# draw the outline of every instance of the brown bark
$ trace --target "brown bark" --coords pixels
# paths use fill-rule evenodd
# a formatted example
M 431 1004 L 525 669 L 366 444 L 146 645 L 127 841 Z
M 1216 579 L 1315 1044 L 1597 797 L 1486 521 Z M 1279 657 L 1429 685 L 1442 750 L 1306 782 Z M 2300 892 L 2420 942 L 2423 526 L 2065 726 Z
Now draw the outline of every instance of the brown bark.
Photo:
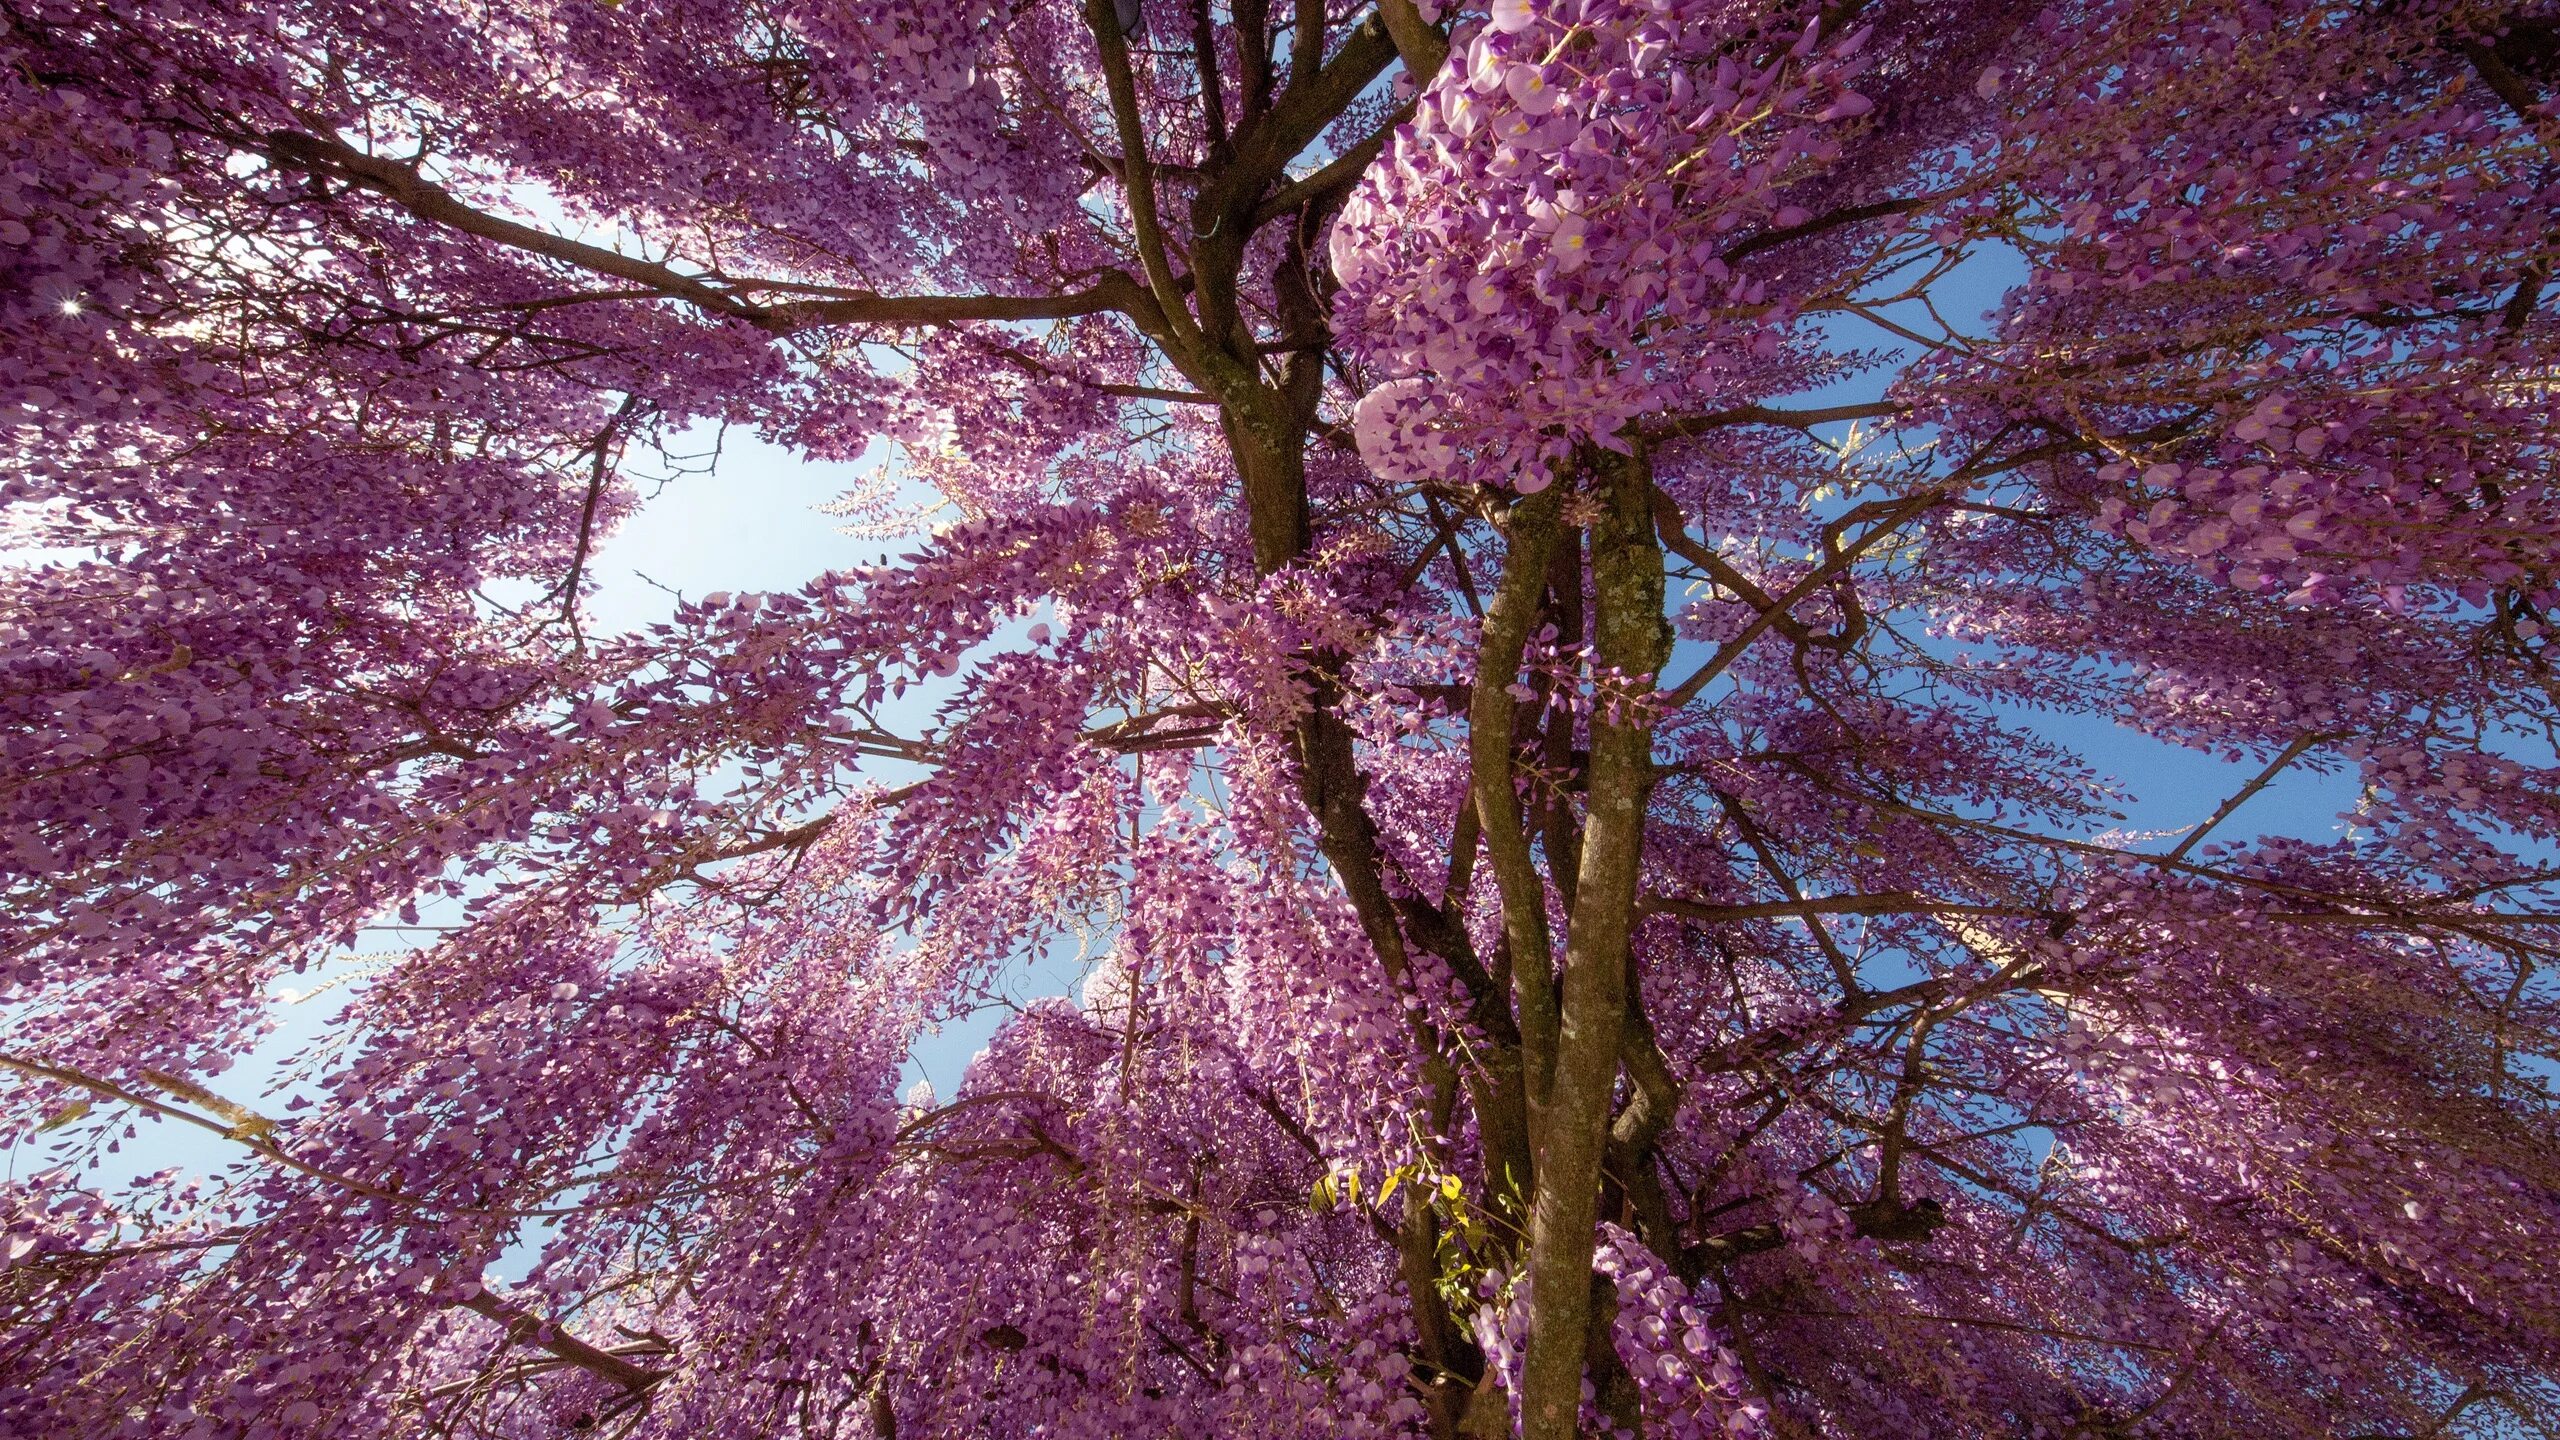
M 1557 1023 L 1551 939 L 1543 883 L 1532 854 L 1526 822 L 1515 786 L 1515 702 L 1508 689 L 1517 680 L 1526 639 L 1539 610 L 1538 598 L 1560 531 L 1561 487 L 1522 500 L 1511 512 L 1510 552 L 1483 624 L 1470 703 L 1471 796 L 1500 898 L 1518 1028 L 1525 1103 L 1533 1108 L 1551 1070 Z M 1526 1196 L 1534 1177 L 1525 1173 L 1507 1177 L 1487 1176 L 1489 1183 L 1507 1179 Z
M 572 1365 L 609 1380 L 634 1394 L 644 1392 L 665 1378 L 666 1372 L 644 1368 L 623 1357 L 577 1340 L 563 1329 L 483 1291 L 462 1302 L 463 1307 L 503 1325 L 509 1343 L 533 1345 Z
M 777 288 L 760 282 L 696 274 L 565 237 L 474 208 L 423 176 L 415 166 L 364 152 L 331 137 L 277 129 L 243 142 L 280 168 L 323 175 L 387 198 L 413 215 L 496 244 L 636 284 L 651 293 L 690 302 L 707 312 L 741 320 L 775 333 L 832 325 L 936 326 L 979 321 L 1047 320 L 1129 310 L 1145 296 L 1130 276 L 1112 270 L 1086 290 L 1048 295 L 885 296 L 853 288 L 830 289 L 814 296 L 767 305 L 754 298 Z M 807 295 L 810 287 L 796 285 L 791 293 Z
M 1602 699 L 1593 717 L 1575 905 L 1559 977 L 1557 1027 L 1551 1074 L 1543 1088 L 1531 1077 L 1532 1127 L 1537 1169 L 1527 1272 L 1535 1293 L 1519 1398 L 1522 1440 L 1572 1440 L 1595 1311 L 1591 1271 L 1599 1193 L 1628 1008 L 1629 954 L 1652 769 L 1652 712 Z M 1669 653 L 1662 556 L 1652 521 L 1650 467 L 1642 456 L 1606 456 L 1594 468 L 1600 515 L 1591 533 L 1598 662 L 1626 677 L 1657 676 Z

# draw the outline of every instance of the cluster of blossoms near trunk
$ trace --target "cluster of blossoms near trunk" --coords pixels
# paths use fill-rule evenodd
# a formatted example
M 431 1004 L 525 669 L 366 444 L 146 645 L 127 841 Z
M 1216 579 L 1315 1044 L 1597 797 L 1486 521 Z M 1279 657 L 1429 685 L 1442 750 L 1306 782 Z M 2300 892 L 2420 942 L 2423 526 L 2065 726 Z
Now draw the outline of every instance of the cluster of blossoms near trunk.
M 1505 1437 L 2398 1437 L 2560 1435 L 2560 656 L 2560 313 L 2560 6 L 2545 0 L 78 0 L 73 0 L 0 0 L 0 1434 L 64 1440 Z M 874 472 L 845 506 L 890 555 L 781 593 L 707 595 L 634 634 L 596 622 L 597 559 L 655 461 L 714 426 Z M 280 992 L 328 982 L 350 998 L 269 1096 L 231 1068 L 275 1039 Z M 2074 746 L 2109 732 L 2212 757 L 2229 783 L 2179 795 Z M 901 1080 L 920 1037 L 1010 1006 L 950 1097 Z M 212 1174 L 130 1173 L 176 1131 L 227 1146 Z M 2290 836 L 2252 818 L 2307 786 L 2347 812 Z M 1024 969 L 1073 956 L 1074 994 L 1019 1001 Z

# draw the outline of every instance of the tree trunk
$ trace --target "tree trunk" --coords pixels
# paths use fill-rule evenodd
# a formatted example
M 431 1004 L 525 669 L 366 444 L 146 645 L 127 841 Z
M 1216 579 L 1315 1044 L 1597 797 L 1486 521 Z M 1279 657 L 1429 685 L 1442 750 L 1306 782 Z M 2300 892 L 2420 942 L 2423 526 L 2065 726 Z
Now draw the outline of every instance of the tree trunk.
M 1587 811 L 1560 982 L 1552 1073 L 1543 1086 L 1531 1075 L 1532 1135 L 1537 1154 L 1528 1275 L 1534 1292 L 1519 1406 L 1524 1440 L 1570 1440 L 1575 1434 L 1594 1308 L 1591 1268 L 1600 1184 L 1628 1006 L 1628 958 L 1651 777 L 1651 711 L 1625 701 L 1625 689 L 1647 691 L 1669 654 L 1669 628 L 1663 616 L 1664 570 L 1651 516 L 1649 465 L 1638 456 L 1601 456 L 1595 470 L 1601 511 L 1591 534 L 1596 607 L 1595 650 L 1603 671 L 1591 726 Z

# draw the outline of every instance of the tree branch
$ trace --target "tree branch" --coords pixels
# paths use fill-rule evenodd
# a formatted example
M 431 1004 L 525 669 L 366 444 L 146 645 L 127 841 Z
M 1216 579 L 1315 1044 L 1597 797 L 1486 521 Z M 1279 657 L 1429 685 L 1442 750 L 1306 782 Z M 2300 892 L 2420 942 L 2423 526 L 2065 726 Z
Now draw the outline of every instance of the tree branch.
M 1110 271 L 1089 288 L 1060 296 L 884 296 L 864 290 L 786 285 L 782 282 L 729 281 L 693 274 L 522 224 L 472 207 L 421 175 L 413 165 L 370 154 L 328 137 L 277 129 L 264 135 L 259 151 L 280 168 L 328 175 L 391 200 L 414 216 L 510 248 L 637 284 L 656 296 L 686 301 L 709 313 L 754 325 L 775 334 L 831 325 L 931 326 L 973 322 L 1052 320 L 1108 312 L 1129 312 L 1143 294 L 1124 272 Z M 765 306 L 747 298 L 761 290 L 815 291 L 820 297 Z
M 1821 424 L 1868 419 L 1900 418 L 1910 413 L 1910 406 L 1893 402 L 1881 401 L 1805 409 L 1793 409 L 1756 405 L 1699 415 L 1673 418 L 1645 428 L 1644 437 L 1652 441 L 1695 436 L 1715 429 L 1757 424 L 1804 430 Z
M 2313 733 L 2299 737 L 2275 758 L 2263 771 L 2230 797 L 2205 820 L 2191 830 L 2165 857 L 2171 860 L 2181 860 L 2208 834 L 2253 797 L 2268 786 L 2290 764 L 2314 746 L 2331 737 Z
M 1189 358 L 1186 372 L 1195 368 L 1205 347 L 1200 330 L 1185 305 L 1168 258 L 1156 203 L 1153 169 L 1148 157 L 1145 130 L 1127 45 L 1119 27 L 1111 0 L 1087 0 L 1086 19 L 1099 51 L 1124 166 L 1123 188 L 1144 272 L 1168 332 L 1179 348 L 1174 358 L 1178 364 Z
M 1448 40 L 1440 28 L 1424 20 L 1413 0 L 1380 0 L 1378 12 L 1389 33 L 1417 91 L 1428 87 L 1445 63 L 1449 48 Z
M 572 1336 L 555 1322 L 546 1321 L 519 1306 L 508 1304 L 484 1289 L 459 1303 L 463 1307 L 503 1325 L 507 1344 L 535 1346 L 572 1365 L 620 1385 L 625 1391 L 640 1395 L 661 1382 L 670 1372 L 645 1368 L 616 1353 L 598 1348 Z

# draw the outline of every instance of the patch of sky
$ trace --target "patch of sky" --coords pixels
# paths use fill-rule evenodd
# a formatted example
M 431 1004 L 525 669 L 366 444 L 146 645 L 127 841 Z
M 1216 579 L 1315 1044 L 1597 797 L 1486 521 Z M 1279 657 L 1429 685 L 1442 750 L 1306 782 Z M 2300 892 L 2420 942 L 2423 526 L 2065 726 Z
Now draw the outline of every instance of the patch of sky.
M 2258 775 L 2272 755 L 2210 753 L 2166 741 L 2102 714 L 2038 709 L 1993 701 L 1981 707 L 2001 723 L 2079 755 L 2120 791 L 2106 838 L 2130 848 L 2165 851 Z M 1969 348 L 1990 336 L 1993 317 L 2009 292 L 2027 281 L 2027 261 L 2014 247 L 1977 243 L 1960 260 L 1912 292 L 1882 303 L 1817 315 L 1810 323 L 1827 351 L 1845 357 L 1867 357 L 1821 387 L 1771 403 L 1783 408 L 1810 408 L 1880 401 L 1895 377 L 1932 347 Z M 2324 841 L 2342 835 L 2359 795 L 2352 769 L 2315 756 L 2285 768 L 2212 833 L 2221 842 L 2273 835 Z M 1820 438 L 1853 454 L 1875 434 L 1874 421 L 1817 426 Z M 1676 680 L 1707 659 L 1707 648 L 1684 641 L 1666 672 Z M 1923 639 L 1917 641 L 1942 660 L 1984 659 L 1981 648 Z M 1903 427 L 1898 444 L 1906 453 L 1934 445 L 1940 437 L 1925 427 Z M 2141 681 L 2127 670 L 2108 677 L 2129 689 Z M 1854 498 L 1835 494 L 1827 504 L 1844 511 Z
M 644 502 L 597 544 L 586 568 L 591 587 L 582 611 L 591 637 L 633 632 L 667 620 L 680 601 L 718 592 L 790 591 L 830 571 L 881 564 L 914 545 L 916 537 L 855 538 L 828 508 L 847 492 L 872 489 L 883 461 L 877 454 L 855 463 L 814 462 L 749 435 L 697 429 L 670 441 L 664 463 L 632 465 Z M 465 912 L 459 900 L 422 901 L 416 922 L 370 924 L 361 940 L 311 972 L 285 976 L 272 988 L 269 1033 L 220 1074 L 197 1077 L 223 1097 L 272 1117 L 315 1090 L 313 1077 L 346 1035 L 349 1007 L 368 979 L 453 926 Z M 65 1159 L 91 1169 L 109 1187 L 167 1170 L 217 1175 L 245 1159 L 241 1146 L 212 1131 L 101 1103 L 45 1143 L 0 1156 L 0 1169 L 12 1174 Z M 944 1096 L 954 1093 L 969 1059 L 1015 1009 L 1042 995 L 1072 993 L 1087 946 L 1050 946 L 1007 969 L 921 1037 L 908 1061 L 901 1089 L 922 1079 Z M 876 711 L 884 726 L 909 737 L 928 731 L 971 667 L 964 663 L 957 678 L 925 678 Z M 1006 625 L 974 654 L 1022 646 L 1033 616 Z M 925 773 L 895 760 L 869 760 L 864 769 L 892 785 Z M 539 598 L 538 585 L 493 591 L 492 602 L 516 606 Z M 21 564 L 86 558 L 19 553 L 4 558 Z M 739 777 L 718 771 L 707 782 L 715 789 Z

